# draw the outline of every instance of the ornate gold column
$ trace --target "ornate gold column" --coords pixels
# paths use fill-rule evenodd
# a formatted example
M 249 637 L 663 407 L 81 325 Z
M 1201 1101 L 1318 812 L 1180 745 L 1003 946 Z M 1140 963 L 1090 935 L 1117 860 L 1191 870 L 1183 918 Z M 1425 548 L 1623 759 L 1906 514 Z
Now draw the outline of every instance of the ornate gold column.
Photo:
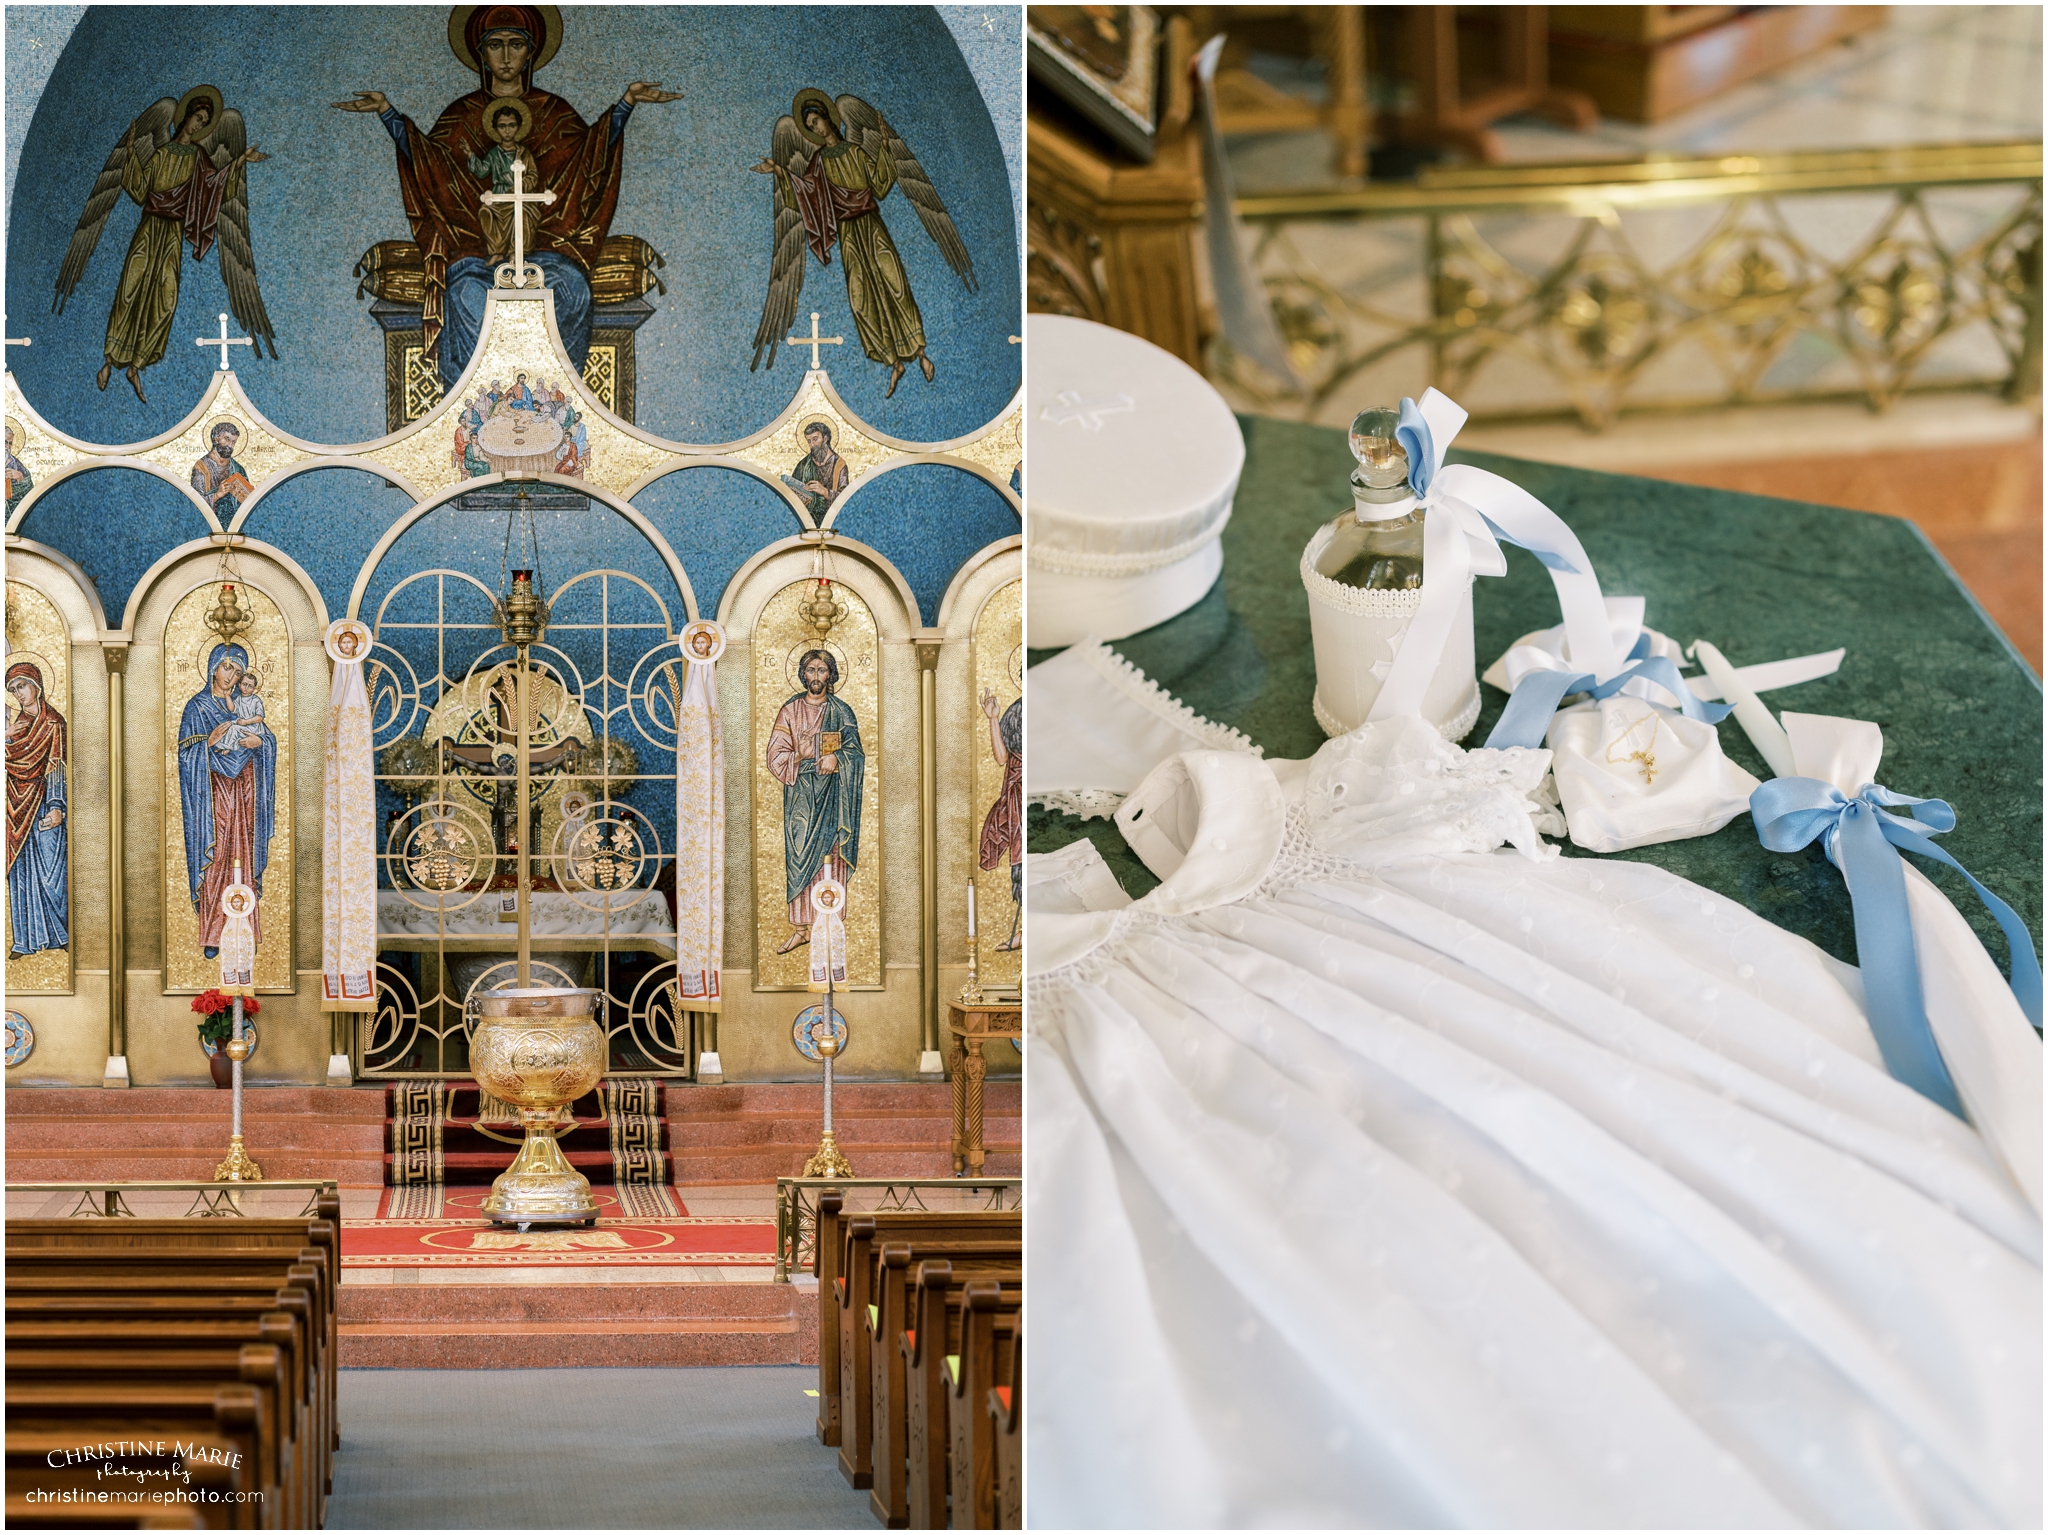
M 944 1075 L 939 1051 L 938 846 L 936 671 L 942 647 L 936 631 L 922 631 L 914 641 L 919 663 L 921 852 L 922 1044 L 918 1073 L 920 1077 L 936 1077 Z
M 125 675 L 129 654 L 127 642 L 106 643 L 100 648 L 108 671 L 108 806 L 109 1015 L 108 1060 L 103 1076 L 104 1088 L 125 1088 L 131 1085 L 126 1057 L 125 826 Z

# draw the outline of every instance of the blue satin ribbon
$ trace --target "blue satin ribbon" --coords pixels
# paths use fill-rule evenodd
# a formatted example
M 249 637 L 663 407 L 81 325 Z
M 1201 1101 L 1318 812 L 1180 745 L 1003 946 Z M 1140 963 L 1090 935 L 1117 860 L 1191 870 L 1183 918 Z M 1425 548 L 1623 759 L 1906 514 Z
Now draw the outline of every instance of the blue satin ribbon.
M 1436 460 L 1431 429 L 1413 398 L 1403 397 L 1400 402 L 1396 439 L 1407 455 L 1409 468 L 1409 483 L 1418 498 L 1426 499 L 1430 483 L 1435 474 Z
M 2019 915 L 1931 840 L 1956 825 L 1955 811 L 1945 801 L 1901 796 L 1877 784 L 1866 784 L 1853 800 L 1830 783 L 1812 778 L 1780 777 L 1762 784 L 1751 797 L 1751 811 L 1761 844 L 1777 852 L 1797 851 L 1820 837 L 1825 854 L 1842 873 L 1850 894 L 1869 1021 L 1887 1066 L 1895 1077 L 1961 1118 L 1961 1105 L 1927 1019 L 1900 852 L 1911 852 L 1945 864 L 1963 875 L 2004 930 L 2011 952 L 2010 983 L 2016 1000 L 2037 1031 L 2042 1027 L 2042 973 L 2028 932 Z M 1886 813 L 1886 806 L 1908 808 L 1909 818 Z
M 1686 717 L 1715 725 L 1732 711 L 1732 704 L 1703 702 L 1692 694 L 1669 657 L 1649 657 L 1650 636 L 1641 632 L 1627 659 L 1636 663 L 1602 683 L 1593 674 L 1551 669 L 1527 673 L 1515 687 L 1504 712 L 1484 744 L 1489 748 L 1536 747 L 1543 743 L 1551 719 L 1565 695 L 1582 691 L 1599 700 L 1615 695 L 1628 681 L 1640 677 L 1667 688 Z

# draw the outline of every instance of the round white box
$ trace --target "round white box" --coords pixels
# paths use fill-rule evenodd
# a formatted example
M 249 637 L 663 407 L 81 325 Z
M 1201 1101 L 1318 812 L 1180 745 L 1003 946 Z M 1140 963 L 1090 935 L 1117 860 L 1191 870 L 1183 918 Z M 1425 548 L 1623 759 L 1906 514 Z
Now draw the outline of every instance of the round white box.
M 1219 536 L 1228 519 L 1244 457 L 1243 435 L 1222 397 L 1191 367 L 1142 338 L 1088 321 L 1049 315 L 1028 316 L 1028 464 L 1025 476 L 1028 637 L 1033 648 L 1066 646 L 1088 638 L 1113 641 L 1167 620 L 1201 600 L 1223 568 Z

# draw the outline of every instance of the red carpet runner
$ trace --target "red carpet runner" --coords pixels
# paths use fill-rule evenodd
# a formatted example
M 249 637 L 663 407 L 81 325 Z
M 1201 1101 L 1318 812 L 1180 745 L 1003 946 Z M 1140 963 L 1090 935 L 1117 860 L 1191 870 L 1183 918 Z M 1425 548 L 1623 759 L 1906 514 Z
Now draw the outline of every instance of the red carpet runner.
M 630 1269 L 649 1265 L 772 1266 L 775 1230 L 773 1216 L 691 1217 L 669 1188 L 626 1190 L 604 1185 L 592 1186 L 600 1214 L 597 1228 L 520 1231 L 491 1227 L 480 1208 L 488 1190 L 478 1187 L 386 1189 L 374 1220 L 344 1222 L 341 1253 L 344 1268 L 602 1265 Z M 393 1210 L 425 1209 L 431 1205 L 434 1214 L 396 1215 Z

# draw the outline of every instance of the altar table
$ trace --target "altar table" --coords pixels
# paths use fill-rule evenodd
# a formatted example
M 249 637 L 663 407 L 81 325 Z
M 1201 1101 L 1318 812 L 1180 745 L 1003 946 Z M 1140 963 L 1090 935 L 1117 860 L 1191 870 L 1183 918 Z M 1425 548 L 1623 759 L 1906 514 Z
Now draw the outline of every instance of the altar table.
M 1647 598 L 1646 624 L 1686 645 L 1708 638 L 1737 666 L 1847 647 L 1835 676 L 1761 695 L 1769 708 L 1878 721 L 1886 738 L 1880 780 L 1899 793 L 1949 800 L 1959 820 L 1940 845 L 2023 915 L 2040 947 L 2042 904 L 2042 685 L 1915 526 L 1901 519 L 1453 450 L 1447 458 L 1498 472 L 1548 504 L 1580 537 L 1607 593 Z M 1326 741 L 1310 710 L 1315 671 L 1298 558 L 1314 530 L 1347 506 L 1351 460 L 1343 431 L 1244 416 L 1247 458 L 1224 543 L 1224 576 L 1195 609 L 1111 646 L 1199 714 L 1243 731 L 1272 758 L 1305 758 Z M 1852 964 L 1857 959 L 1849 895 L 1817 843 L 1790 855 L 1763 848 L 1746 813 L 1716 834 L 1608 855 L 1653 863 L 1724 895 Z M 1475 583 L 1476 654 L 1483 670 L 1520 635 L 1561 622 L 1550 576 L 1524 551 L 1505 545 L 1510 573 Z M 1084 821 L 1034 807 L 1028 815 L 1028 850 L 1046 853 L 1088 835 L 1134 898 L 1158 884 L 1107 820 Z M 2007 946 L 1993 919 L 1958 875 L 1925 859 L 1913 859 L 1969 920 L 2003 969 Z M 1726 754 L 1761 779 L 1770 772 L 1732 716 L 1719 731 Z M 1482 713 L 1464 745 L 1483 745 L 1507 697 L 1482 683 Z M 1597 856 L 1563 843 L 1566 856 Z

